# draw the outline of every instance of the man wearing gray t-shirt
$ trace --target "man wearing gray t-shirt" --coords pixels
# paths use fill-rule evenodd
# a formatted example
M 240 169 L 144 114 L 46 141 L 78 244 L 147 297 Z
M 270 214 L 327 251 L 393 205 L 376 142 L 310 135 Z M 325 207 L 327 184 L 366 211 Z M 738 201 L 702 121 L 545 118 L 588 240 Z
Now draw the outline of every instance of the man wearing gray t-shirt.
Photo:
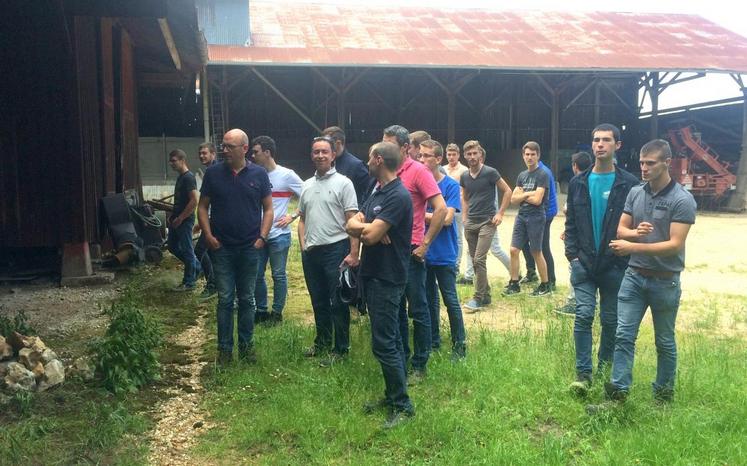
M 605 387 L 607 397 L 615 401 L 625 401 L 631 384 L 635 345 L 640 325 L 647 307 L 651 308 L 657 353 L 657 376 L 652 386 L 654 399 L 659 402 L 668 402 L 673 400 L 677 355 L 675 337 L 675 323 L 681 294 L 680 273 L 684 268 L 686 238 L 696 215 L 696 204 L 692 195 L 670 177 L 669 170 L 672 156 L 670 146 L 666 141 L 658 139 L 649 142 L 642 147 L 640 154 L 641 175 L 645 184 L 632 188 L 628 195 L 618 229 L 618 239 L 610 241 L 610 249 L 618 256 L 631 256 L 618 295 L 618 322 L 611 380 Z M 589 406 L 590 412 L 594 412 L 599 405 Z
M 462 190 L 462 212 L 464 224 L 464 232 L 468 245 L 469 254 L 472 259 L 475 275 L 475 289 L 473 298 L 463 306 L 470 312 L 475 312 L 491 302 L 490 289 L 487 277 L 486 261 L 488 252 L 497 228 L 502 222 L 504 213 L 510 202 L 511 189 L 496 169 L 484 165 L 485 153 L 479 141 L 467 141 L 464 145 L 464 154 L 469 168 L 460 176 L 460 183 Z M 500 207 L 496 210 L 496 188 L 502 193 Z

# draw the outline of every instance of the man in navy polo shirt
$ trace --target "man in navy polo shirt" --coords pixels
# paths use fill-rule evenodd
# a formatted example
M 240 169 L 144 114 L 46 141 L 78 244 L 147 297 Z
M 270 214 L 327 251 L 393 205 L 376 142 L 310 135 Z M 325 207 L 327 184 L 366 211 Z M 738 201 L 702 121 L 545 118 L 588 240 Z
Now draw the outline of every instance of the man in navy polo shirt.
M 380 408 L 390 410 L 384 428 L 394 427 L 414 414 L 414 409 L 407 393 L 406 360 L 401 338 L 398 314 L 408 277 L 411 248 L 411 237 L 413 217 L 413 208 L 410 194 L 396 174 L 400 163 L 400 147 L 387 141 L 373 145 L 369 154 L 369 172 L 378 180 L 378 185 L 364 205 L 364 210 L 351 218 L 347 224 L 347 231 L 352 236 L 359 237 L 363 245 L 360 272 L 370 318 L 372 335 L 372 351 L 381 365 L 385 383 L 385 398 L 364 405 L 364 412 L 371 413 Z
M 353 184 L 355 189 L 358 206 L 361 206 L 366 195 L 366 191 L 371 184 L 372 180 L 363 161 L 348 151 L 346 147 L 346 138 L 345 133 L 340 127 L 332 126 L 323 130 L 322 135 L 330 137 L 334 141 L 335 147 L 334 146 L 335 153 L 334 166 L 337 172 L 349 178 Z
M 238 346 L 240 359 L 252 363 L 257 359 L 253 347 L 254 306 L 254 292 L 259 260 L 259 249 L 265 247 L 274 216 L 269 178 L 265 169 L 245 160 L 249 147 L 248 135 L 240 129 L 231 129 L 223 137 L 224 161 L 207 169 L 203 180 L 198 210 L 199 222 L 211 255 L 218 292 L 217 313 L 219 364 L 226 364 L 232 360 L 233 342 L 233 316 L 234 298 L 238 295 Z

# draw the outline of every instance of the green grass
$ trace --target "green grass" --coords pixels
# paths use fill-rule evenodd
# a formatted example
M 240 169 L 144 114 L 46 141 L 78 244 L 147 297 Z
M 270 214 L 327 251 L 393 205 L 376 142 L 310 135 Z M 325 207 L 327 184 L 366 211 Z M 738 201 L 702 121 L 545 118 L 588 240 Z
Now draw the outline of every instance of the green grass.
M 602 401 L 602 379 L 596 380 L 588 400 L 575 399 L 566 390 L 574 375 L 573 320 L 558 318 L 551 312 L 554 302 L 518 296 L 504 301 L 494 289 L 495 302 L 501 309 L 486 312 L 505 312 L 508 307 L 531 324 L 513 330 L 497 331 L 485 328 L 468 328 L 468 357 L 463 363 L 453 364 L 446 349 L 431 356 L 427 381 L 409 390 L 418 414 L 409 422 L 391 431 L 381 430 L 383 415 L 364 415 L 360 408 L 365 401 L 382 397 L 383 383 L 379 366 L 371 354 L 367 319 L 356 320 L 351 327 L 352 353 L 347 361 L 326 370 L 300 354 L 313 338 L 313 327 L 301 323 L 301 311 L 310 309 L 304 288 L 292 287 L 287 311 L 292 317 L 280 327 L 256 329 L 255 340 L 260 360 L 257 366 L 234 365 L 224 371 L 206 370 L 207 396 L 204 403 L 218 426 L 206 433 L 194 453 L 197 462 L 228 464 L 616 464 L 744 464 L 747 459 L 747 409 L 744 402 L 747 383 L 747 345 L 743 338 L 680 333 L 678 337 L 680 359 L 675 403 L 661 408 L 652 402 L 649 383 L 655 378 L 656 358 L 651 327 L 644 324 L 639 340 L 630 400 L 620 408 L 592 418 L 585 411 L 585 403 Z M 289 267 L 291 282 L 303 287 L 297 250 L 294 246 Z M 448 337 L 447 320 L 442 316 L 442 336 Z M 461 287 L 463 298 L 471 287 Z M 215 352 L 213 340 L 206 352 Z M 566 295 L 558 291 L 557 302 Z M 216 332 L 212 321 L 209 332 Z

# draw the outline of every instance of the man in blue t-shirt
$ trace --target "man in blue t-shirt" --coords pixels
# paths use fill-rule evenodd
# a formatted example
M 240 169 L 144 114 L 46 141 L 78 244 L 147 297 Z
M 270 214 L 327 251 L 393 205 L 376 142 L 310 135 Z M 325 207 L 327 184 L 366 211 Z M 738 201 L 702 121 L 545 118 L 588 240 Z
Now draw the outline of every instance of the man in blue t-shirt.
M 557 193 L 555 179 L 551 170 L 540 160 L 538 164 L 539 168 L 544 170 L 548 177 L 549 188 L 545 216 L 545 221 L 542 246 L 542 253 L 547 265 L 548 275 L 548 279 L 553 289 L 555 288 L 556 279 L 554 263 L 554 259 L 550 247 L 550 230 L 553 219 L 558 214 Z M 520 284 L 527 283 L 531 283 L 537 280 L 536 265 L 528 243 L 521 249 L 525 259 L 527 272 L 524 278 L 520 280 Z
M 427 140 L 419 144 L 419 152 L 421 161 L 432 173 L 446 202 L 447 212 L 442 229 L 433 241 L 426 255 L 426 293 L 431 319 L 432 349 L 440 349 L 440 315 L 439 290 L 446 306 L 450 324 L 452 343 L 452 360 L 459 360 L 466 356 L 466 338 L 461 308 L 456 287 L 456 263 L 458 248 L 458 237 L 454 219 L 461 211 L 460 185 L 440 170 L 443 154 L 443 146 L 435 140 Z M 432 211 L 429 207 L 426 213 L 426 225 L 430 222 Z
M 614 164 L 615 153 L 621 147 L 620 130 L 611 124 L 601 124 L 592 131 L 594 166 L 571 179 L 568 191 L 565 231 L 565 254 L 571 266 L 571 281 L 576 301 L 574 331 L 574 339 L 576 354 L 576 379 L 571 385 L 571 391 L 584 397 L 592 385 L 592 326 L 595 315 L 597 290 L 600 297 L 601 332 L 598 359 L 599 369 L 612 364 L 617 324 L 617 298 L 627 261 L 627 257 L 616 257 L 609 248 L 609 243 L 616 238 L 618 225 L 628 193 L 639 182 L 634 176 Z
M 255 305 L 254 293 L 259 261 L 259 249 L 266 247 L 268 234 L 272 225 L 274 215 L 269 177 L 265 169 L 245 159 L 249 148 L 248 134 L 239 129 L 232 129 L 223 136 L 224 162 L 212 166 L 207 169 L 202 184 L 198 210 L 199 223 L 211 255 L 218 292 L 217 317 L 219 364 L 227 364 L 232 360 L 233 342 L 233 319 L 234 299 L 238 297 L 238 342 L 239 358 L 247 363 L 257 361 L 253 346 L 253 336 Z
M 363 246 L 359 272 L 364 290 L 370 319 L 372 336 L 372 351 L 381 366 L 385 384 L 385 395 L 382 399 L 364 404 L 365 413 L 372 413 L 380 409 L 389 411 L 384 427 L 392 428 L 414 415 L 414 408 L 407 392 L 406 358 L 400 334 L 399 315 L 400 302 L 404 295 L 410 267 L 411 239 L 413 216 L 413 206 L 410 194 L 396 174 L 400 163 L 400 148 L 392 142 L 380 142 L 371 147 L 369 154 L 369 173 L 378 180 L 376 187 L 364 204 L 363 209 L 348 220 L 346 230 L 352 236 L 360 239 Z

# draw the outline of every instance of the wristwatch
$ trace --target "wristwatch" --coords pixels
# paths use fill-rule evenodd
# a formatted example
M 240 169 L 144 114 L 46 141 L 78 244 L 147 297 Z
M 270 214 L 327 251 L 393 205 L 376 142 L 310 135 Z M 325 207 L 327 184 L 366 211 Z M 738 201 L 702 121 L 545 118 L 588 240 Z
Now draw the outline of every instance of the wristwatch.
M 258 238 L 262 240 L 266 245 L 268 243 L 267 238 L 261 235 Z

